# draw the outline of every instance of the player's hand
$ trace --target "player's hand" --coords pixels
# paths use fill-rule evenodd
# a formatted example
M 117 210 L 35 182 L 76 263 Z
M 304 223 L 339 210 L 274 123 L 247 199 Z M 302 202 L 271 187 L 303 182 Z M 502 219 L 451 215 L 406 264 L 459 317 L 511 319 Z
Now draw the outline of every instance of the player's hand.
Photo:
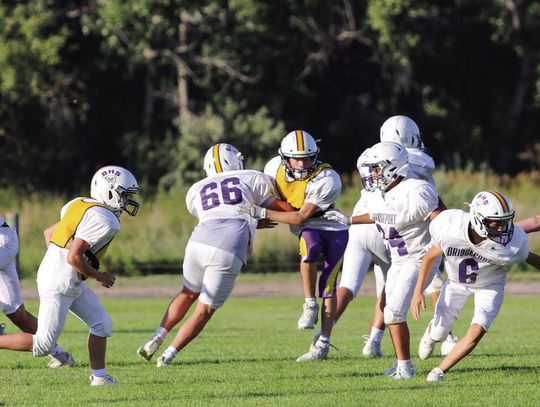
M 115 282 L 115 276 L 110 273 L 106 272 L 100 272 L 102 273 L 98 273 L 98 275 L 95 279 L 104 287 L 109 288 L 113 286 Z
M 323 216 L 326 219 L 336 221 L 343 224 L 344 225 L 348 226 L 352 224 L 351 218 L 345 215 L 341 212 L 337 210 L 330 210 L 326 212 L 325 212 Z
M 425 298 L 423 294 L 424 293 L 414 293 L 411 303 L 410 310 L 412 315 L 415 320 L 419 320 L 420 318 L 420 306 L 423 311 L 427 310 L 426 309 Z
M 246 202 L 243 202 L 238 205 L 237 213 L 240 215 L 249 215 L 256 219 L 265 219 L 266 217 L 266 209 L 255 205 L 250 204 Z
M 257 229 L 275 228 L 278 224 L 279 223 L 269 220 L 271 219 L 266 218 L 264 219 L 259 219 L 257 225 Z

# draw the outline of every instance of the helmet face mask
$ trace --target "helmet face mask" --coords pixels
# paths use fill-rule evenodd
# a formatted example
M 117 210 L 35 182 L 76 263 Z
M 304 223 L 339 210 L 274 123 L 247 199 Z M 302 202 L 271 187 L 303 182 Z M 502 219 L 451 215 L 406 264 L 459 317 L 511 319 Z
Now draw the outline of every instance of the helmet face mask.
M 131 172 L 123 167 L 115 166 L 107 166 L 98 170 L 94 175 L 91 182 L 91 197 L 96 200 L 106 205 L 118 215 L 123 211 L 127 212 L 131 216 L 135 216 L 140 206 L 138 202 L 130 198 L 134 195 L 139 193 L 139 187 L 135 178 Z
M 313 137 L 308 132 L 300 130 L 296 130 L 287 134 L 282 141 L 279 152 L 283 164 L 288 175 L 296 180 L 306 180 L 316 167 L 318 163 L 317 160 L 319 149 Z M 310 159 L 310 161 L 304 168 L 296 168 L 292 166 L 290 160 L 291 158 L 301 160 Z
M 481 237 L 486 238 L 503 245 L 507 245 L 511 240 L 513 236 L 514 228 L 513 220 L 515 215 L 515 212 L 510 201 L 502 194 L 496 191 L 482 191 L 475 196 L 470 204 L 470 224 L 473 230 Z
M 203 167 L 208 177 L 224 172 L 244 169 L 243 163 L 244 157 L 234 146 L 226 143 L 219 143 L 212 146 L 206 153 L 204 159 Z
M 382 142 L 376 144 L 366 152 L 359 169 L 362 182 L 366 191 L 373 191 L 376 189 L 386 192 L 391 184 L 400 177 L 405 177 L 408 170 L 408 154 L 405 148 L 399 144 L 394 142 Z
M 402 145 L 406 148 L 409 148 L 425 150 L 425 146 L 422 140 L 419 128 L 415 122 L 407 116 L 397 115 L 389 118 L 384 122 L 380 129 L 380 141 L 392 141 Z

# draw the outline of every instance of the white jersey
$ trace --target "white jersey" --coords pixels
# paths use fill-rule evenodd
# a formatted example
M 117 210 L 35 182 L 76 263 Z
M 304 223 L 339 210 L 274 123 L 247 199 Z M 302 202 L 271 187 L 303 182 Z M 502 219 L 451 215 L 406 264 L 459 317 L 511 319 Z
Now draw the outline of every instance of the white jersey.
M 409 170 L 408 177 L 418 179 L 424 180 L 429 182 L 435 187 L 435 182 L 433 177 L 433 173 L 435 169 L 434 160 L 424 151 L 420 149 L 406 148 L 409 156 Z
M 242 203 L 254 204 L 260 206 L 268 206 L 275 198 L 272 178 L 258 171 L 250 170 L 240 170 L 236 171 L 229 171 L 206 178 L 194 184 L 188 191 L 186 198 L 187 210 L 200 220 L 193 233 L 190 240 L 222 249 L 235 254 L 245 263 L 251 247 L 257 224 L 257 220 L 250 216 L 238 214 L 238 205 Z
M 70 296 L 76 296 L 80 294 L 81 290 L 81 275 L 67 262 L 68 248 L 63 248 L 51 243 L 48 248 L 38 270 L 37 277 L 38 288 L 41 294 L 46 291 L 60 293 Z M 86 211 L 77 227 L 73 238 L 79 238 L 87 242 L 90 246 L 90 250 L 95 253 L 108 244 L 114 237 L 120 229 L 120 223 L 118 217 L 110 210 L 100 206 L 93 206 Z M 77 198 L 65 204 L 61 211 L 61 220 L 69 207 L 75 201 L 82 198 Z M 89 202 L 95 200 L 85 199 Z
M 470 214 L 461 210 L 453 209 L 444 211 L 431 222 L 430 229 L 433 244 L 439 247 L 443 250 L 445 258 L 445 269 L 450 281 L 470 287 L 480 288 L 499 282 L 504 282 L 511 265 L 525 261 L 529 253 L 527 235 L 519 226 L 515 225 L 512 240 L 505 246 L 488 239 L 476 245 L 471 242 L 468 233 Z
M 376 190 L 373 197 L 369 202 L 369 217 L 374 220 L 387 243 L 388 248 L 390 252 L 392 264 L 408 263 L 412 260 L 420 262 L 430 241 L 429 230 L 430 215 L 438 206 L 438 196 L 434 187 L 427 181 L 415 179 L 404 179 L 389 191 L 383 194 L 380 190 Z
M 305 191 L 304 203 L 309 203 L 315 205 L 322 211 L 326 211 L 331 207 L 341 194 L 342 183 L 338 173 L 333 168 L 325 168 L 316 176 L 308 182 Z M 303 228 L 331 231 L 347 230 L 348 227 L 336 221 L 326 219 L 322 216 L 310 218 L 301 226 L 290 225 L 291 232 L 298 236 Z M 270 160 L 264 168 L 264 172 L 275 180 L 281 163 L 281 157 L 277 156 Z M 295 181 L 292 178 L 287 181 Z

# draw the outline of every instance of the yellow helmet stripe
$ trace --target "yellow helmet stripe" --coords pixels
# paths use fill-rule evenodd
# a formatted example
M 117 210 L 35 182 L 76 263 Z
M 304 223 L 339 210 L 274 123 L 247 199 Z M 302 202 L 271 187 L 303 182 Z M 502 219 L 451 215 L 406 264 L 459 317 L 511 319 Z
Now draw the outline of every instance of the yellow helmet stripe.
M 223 172 L 222 166 L 220 161 L 219 152 L 219 148 L 220 144 L 216 144 L 213 148 L 213 154 L 216 173 L 220 173 Z
M 301 130 L 297 130 L 296 132 L 296 136 L 297 150 L 299 151 L 303 151 L 305 150 L 304 146 L 304 142 L 303 133 Z
M 509 206 L 506 200 L 503 195 L 496 191 L 492 190 L 490 190 L 486 191 L 492 194 L 498 199 L 502 206 L 505 213 L 508 213 L 509 211 Z

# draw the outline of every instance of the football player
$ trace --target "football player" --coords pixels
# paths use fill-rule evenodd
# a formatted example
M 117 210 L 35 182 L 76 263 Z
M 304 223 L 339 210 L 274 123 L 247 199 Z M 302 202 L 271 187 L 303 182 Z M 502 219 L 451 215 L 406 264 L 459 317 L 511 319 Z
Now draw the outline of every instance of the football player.
M 190 188 L 186 196 L 186 201 L 189 212 L 199 220 L 186 246 L 183 267 L 183 289 L 170 303 L 159 326 L 149 341 L 142 345 L 136 352 L 148 362 L 160 346 L 168 333 L 182 320 L 192 305 L 198 300 L 195 310 L 178 331 L 171 344 L 156 361 L 159 368 L 170 365 L 177 353 L 198 336 L 213 315 L 225 302 L 234 288 L 235 282 L 251 251 L 257 222 L 254 218 L 246 214 L 238 214 L 238 207 L 246 204 L 277 208 L 279 204 L 275 197 L 272 179 L 261 172 L 243 169 L 243 156 L 233 145 L 220 143 L 211 147 L 206 153 L 204 159 L 204 167 L 207 177 L 196 183 Z M 263 225 L 271 228 L 275 223 Z
M 433 175 L 435 168 L 434 160 L 428 155 L 418 126 L 414 120 L 403 115 L 389 117 L 382 125 L 380 131 L 380 142 L 388 141 L 400 144 L 406 148 L 409 158 L 407 177 L 429 181 L 435 188 L 435 182 Z M 383 356 L 380 345 L 385 328 L 381 302 L 385 298 L 380 294 L 385 285 L 386 274 L 380 270 L 375 269 L 377 292 L 377 300 L 371 324 L 370 333 L 366 340 L 366 343 L 362 352 L 364 356 L 373 357 Z M 430 296 L 434 307 L 437 302 L 442 285 L 442 280 L 439 268 L 440 264 L 440 258 L 434 265 L 434 274 L 431 282 L 424 293 Z M 455 336 L 450 333 L 441 346 L 441 354 L 447 355 L 458 340 Z M 350 271 L 344 268 L 348 258 L 344 258 L 343 276 Z M 446 209 L 445 205 L 439 197 L 439 208 Z M 338 304 L 340 304 L 340 298 L 338 293 Z M 340 309 L 338 305 L 338 314 L 340 314 Z
M 428 228 L 431 221 L 443 210 L 439 206 L 439 198 L 433 185 L 425 180 L 406 178 L 408 171 L 408 151 L 401 145 L 394 142 L 380 142 L 369 149 L 363 157 L 360 167 L 361 179 L 366 190 L 376 192 L 370 200 L 367 213 L 349 218 L 337 211 L 329 212 L 326 216 L 340 221 L 345 224 L 370 223 L 374 222 L 382 235 L 390 251 L 391 265 L 388 271 L 385 286 L 386 300 L 383 311 L 385 325 L 389 326 L 396 355 L 396 361 L 384 374 L 398 380 L 412 378 L 415 374 L 414 366 L 410 360 L 410 336 L 406 318 L 416 281 L 425 245 L 430 241 Z
M 109 288 L 115 284 L 115 278 L 111 273 L 98 271 L 99 261 L 120 229 L 119 217 L 123 211 L 134 217 L 139 209 L 139 203 L 133 200 L 131 196 L 139 192 L 137 181 L 131 172 L 119 166 L 107 166 L 98 170 L 92 178 L 90 191 L 91 199 L 81 197 L 73 199 L 62 208 L 59 221 L 43 231 L 48 248 L 37 272 L 37 283 L 40 301 L 36 334 L 19 333 L 0 336 L 0 349 L 8 349 L 22 351 L 32 351 L 36 357 L 51 354 L 62 331 L 68 311 L 75 315 L 89 326 L 88 347 L 91 368 L 90 385 L 95 386 L 116 384 L 115 380 L 106 372 L 105 365 L 106 342 L 112 331 L 112 321 L 96 295 L 83 281 L 87 278 L 94 279 L 103 286 Z
M 444 255 L 446 271 L 449 279 L 444 282 L 440 298 L 436 306 L 434 316 L 428 325 L 421 341 L 421 349 L 425 359 L 430 356 L 436 342 L 445 339 L 469 296 L 474 295 L 474 312 L 471 324 L 465 335 L 439 365 L 427 375 L 427 381 L 442 381 L 446 372 L 473 350 L 492 324 L 502 305 L 507 274 L 511 265 L 526 261 L 540 270 L 540 257 L 528 251 L 528 238 L 521 228 L 512 224 L 515 213 L 511 203 L 505 195 L 493 190 L 478 192 L 470 204 L 470 213 L 455 209 L 445 211 L 430 224 L 431 246 L 423 258 L 418 279 L 411 304 L 411 312 L 417 321 L 420 317 L 420 308 L 426 310 L 422 290 L 433 263 L 438 256 Z
M 290 224 L 292 233 L 299 237 L 300 249 L 300 271 L 303 283 L 304 299 L 303 311 L 298 323 L 298 329 L 313 329 L 318 320 L 319 307 L 316 295 L 316 283 L 317 259 L 322 253 L 324 262 L 318 284 L 318 296 L 322 298 L 321 321 L 320 334 L 312 344 L 308 352 L 300 356 L 297 361 L 308 361 L 326 358 L 329 350 L 331 332 L 337 306 L 336 283 L 345 248 L 348 241 L 348 231 L 339 223 L 322 217 L 325 211 L 334 207 L 334 203 L 341 193 L 341 182 L 339 176 L 329 165 L 318 160 L 319 149 L 316 142 L 307 131 L 297 130 L 287 134 L 281 142 L 279 156 L 271 159 L 264 170 L 275 179 L 277 192 L 296 209 L 296 213 L 276 213 L 268 214 L 270 219 Z
M 16 258 L 19 247 L 19 243 L 17 234 L 15 230 L 10 227 L 0 215 L 0 305 L 4 313 L 21 331 L 35 335 L 37 328 L 37 321 L 36 317 L 26 310 L 21 296 L 19 280 L 16 268 Z M 75 365 L 75 361 L 70 353 L 63 350 L 62 346 L 56 345 L 50 354 L 50 360 L 47 365 L 49 368 L 70 367 Z M 4 334 L 5 325 L 0 323 L 0 335 Z
M 280 197 L 296 210 L 289 212 L 280 212 L 271 210 L 259 211 L 260 208 L 253 207 L 251 214 L 257 218 L 265 218 L 290 225 L 291 232 L 299 237 L 300 271 L 302 277 L 305 300 L 302 314 L 298 322 L 298 329 L 312 329 L 318 320 L 319 307 L 316 296 L 316 274 L 318 257 L 323 255 L 323 267 L 318 283 L 318 296 L 324 299 L 321 311 L 321 334 L 317 341 L 311 345 L 309 351 L 297 358 L 298 362 L 326 359 L 330 348 L 330 337 L 336 310 L 336 299 L 335 294 L 337 277 L 348 238 L 348 227 L 336 221 L 326 219 L 322 216 L 327 210 L 334 207 L 334 203 L 341 193 L 341 180 L 337 173 L 330 165 L 317 160 L 319 149 L 313 137 L 307 131 L 297 130 L 289 133 L 282 140 L 279 151 L 279 155 L 268 162 L 264 171 L 274 178 L 277 191 Z

